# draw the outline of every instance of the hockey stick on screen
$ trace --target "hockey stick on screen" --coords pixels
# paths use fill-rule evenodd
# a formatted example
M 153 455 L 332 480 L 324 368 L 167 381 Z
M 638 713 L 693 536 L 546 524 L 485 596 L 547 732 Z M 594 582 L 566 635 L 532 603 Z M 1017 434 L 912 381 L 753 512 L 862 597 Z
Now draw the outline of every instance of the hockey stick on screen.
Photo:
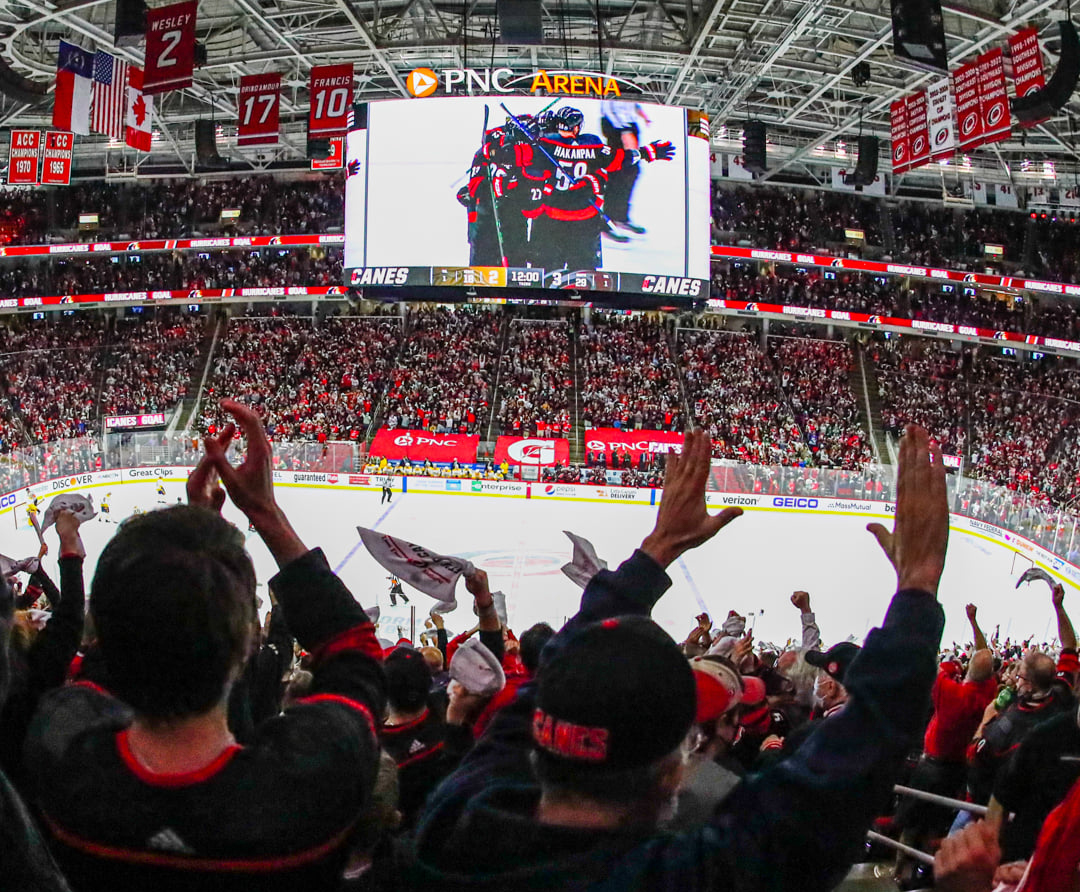
M 481 147 L 481 154 L 483 158 L 484 173 L 488 188 L 491 202 L 500 256 L 504 268 L 508 268 L 508 259 L 505 252 L 503 235 L 492 177 L 489 163 L 485 155 L 487 140 L 490 107 L 485 103 Z
M 499 103 L 502 109 L 534 147 L 540 151 L 554 167 L 556 173 L 565 176 L 570 182 L 572 186 L 582 182 L 567 173 L 560 163 L 555 159 L 539 141 L 534 138 L 517 116 L 512 113 L 504 103 Z M 608 234 L 613 240 L 621 242 L 630 241 L 629 237 L 615 231 L 611 220 L 604 212 L 598 201 L 594 201 L 589 203 L 608 228 Z

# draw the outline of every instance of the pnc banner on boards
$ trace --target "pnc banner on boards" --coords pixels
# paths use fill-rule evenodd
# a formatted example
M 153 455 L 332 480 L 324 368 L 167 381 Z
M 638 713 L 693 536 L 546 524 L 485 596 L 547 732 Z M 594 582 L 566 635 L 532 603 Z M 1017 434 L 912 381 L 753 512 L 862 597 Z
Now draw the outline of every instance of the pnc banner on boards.
M 423 430 L 388 429 L 382 428 L 377 433 L 371 445 L 370 455 L 374 457 L 384 457 L 390 461 L 407 460 L 413 463 L 427 461 L 439 463 L 449 463 L 455 460 L 463 464 L 475 463 L 480 439 L 478 435 L 448 434 L 438 434 Z
M 510 436 L 501 436 L 497 438 L 494 456 L 494 464 L 501 465 L 504 461 L 511 465 L 520 465 L 548 467 L 558 463 L 564 465 L 569 463 L 570 451 L 569 440 L 561 438 L 529 438 Z

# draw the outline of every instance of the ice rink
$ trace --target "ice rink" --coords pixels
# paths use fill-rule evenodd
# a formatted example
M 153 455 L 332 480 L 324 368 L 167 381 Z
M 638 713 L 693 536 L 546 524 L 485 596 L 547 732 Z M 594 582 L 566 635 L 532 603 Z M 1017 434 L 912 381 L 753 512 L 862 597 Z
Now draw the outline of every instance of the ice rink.
M 541 619 L 558 625 L 575 612 L 581 591 L 559 571 L 570 558 L 570 542 L 561 532 L 568 529 L 589 539 L 612 568 L 628 556 L 653 526 L 657 508 L 641 505 L 423 493 L 396 493 L 390 505 L 381 504 L 378 490 L 344 491 L 279 484 L 276 496 L 307 545 L 322 546 L 329 560 L 364 606 L 381 606 L 380 636 L 396 640 L 398 625 L 408 634 L 410 617 L 408 606 L 390 607 L 386 574 L 359 543 L 357 524 L 383 530 L 441 552 L 463 556 L 489 572 L 492 588 L 506 592 L 510 625 L 519 632 Z M 703 547 L 691 552 L 668 570 L 673 584 L 655 608 L 654 618 L 680 642 L 704 608 L 718 624 L 731 608 L 749 616 L 757 638 L 781 645 L 800 632 L 798 615 L 787 599 L 795 589 L 809 590 L 826 645 L 851 636 L 860 641 L 882 618 L 895 584 L 894 574 L 866 528 L 867 515 L 805 514 L 751 509 Z M 1052 639 L 1056 631 L 1046 585 L 1013 588 L 1021 572 L 1031 565 L 1004 543 L 953 528 L 940 596 L 946 611 L 945 643 L 970 640 L 963 606 L 970 601 L 979 605 L 979 620 L 988 636 L 999 623 L 1003 637 Z M 112 517 L 123 519 L 137 506 L 146 511 L 160 506 L 153 481 L 110 486 Z M 10 513 L 5 513 L 2 552 L 16 559 L 37 552 L 33 530 L 16 528 Z M 84 525 L 88 588 L 93 565 L 116 526 L 96 519 Z M 247 538 L 261 584 L 276 572 L 273 560 L 254 533 Z M 459 610 L 447 618 L 447 627 L 453 634 L 474 624 L 469 596 L 459 584 Z M 432 601 L 418 592 L 410 592 L 419 634 Z M 55 578 L 56 536 L 49 530 L 46 568 Z M 166 483 L 168 504 L 183 496 L 183 483 Z M 229 504 L 224 513 L 246 531 L 248 525 Z M 1067 597 L 1066 603 L 1080 619 L 1080 601 Z M 105 488 L 93 488 L 94 502 L 99 504 Z

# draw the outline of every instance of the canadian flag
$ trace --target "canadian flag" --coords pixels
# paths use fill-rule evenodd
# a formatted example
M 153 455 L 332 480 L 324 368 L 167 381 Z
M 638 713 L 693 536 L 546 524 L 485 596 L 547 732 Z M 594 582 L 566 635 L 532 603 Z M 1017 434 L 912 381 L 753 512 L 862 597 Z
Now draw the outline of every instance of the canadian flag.
M 143 94 L 143 70 L 132 65 L 128 69 L 126 121 L 126 136 L 125 141 L 127 145 L 141 151 L 147 152 L 151 151 L 151 120 L 153 108 L 153 96 Z

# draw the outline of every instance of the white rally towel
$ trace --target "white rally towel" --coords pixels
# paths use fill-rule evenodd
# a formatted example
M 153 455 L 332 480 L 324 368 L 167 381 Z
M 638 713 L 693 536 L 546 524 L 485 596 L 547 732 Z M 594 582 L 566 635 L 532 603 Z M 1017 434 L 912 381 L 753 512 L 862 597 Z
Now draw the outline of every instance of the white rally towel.
M 454 653 L 449 670 L 451 679 L 459 683 L 471 693 L 482 696 L 491 696 L 502 690 L 506 682 L 504 671 L 492 652 L 477 638 L 471 638 L 462 643 Z
M 361 539 L 370 554 L 379 564 L 399 578 L 403 582 L 441 602 L 449 603 L 455 600 L 454 594 L 457 582 L 462 575 L 469 576 L 475 572 L 474 564 L 460 558 L 442 555 L 394 536 L 357 526 Z
M 42 533 L 55 523 L 60 512 L 66 510 L 72 511 L 81 524 L 95 517 L 97 513 L 93 505 L 92 496 L 85 496 L 75 493 L 67 493 L 56 496 L 50 503 L 45 513 L 42 528 Z
M 508 627 L 507 611 L 506 606 L 506 596 L 502 591 L 491 592 L 494 606 L 501 625 L 504 627 Z M 473 613 L 479 616 L 479 610 L 474 601 L 473 608 Z
M 561 569 L 564 574 L 584 589 L 593 576 L 600 570 L 609 568 L 607 562 L 597 556 L 595 549 L 590 541 L 573 533 L 564 530 L 564 534 L 573 542 L 573 553 L 571 562 L 564 565 Z
M 40 560 L 35 556 L 25 558 L 17 561 L 4 555 L 0 554 L 0 574 L 6 578 L 11 578 L 20 573 L 26 573 L 31 575 L 37 572 L 40 566 Z

